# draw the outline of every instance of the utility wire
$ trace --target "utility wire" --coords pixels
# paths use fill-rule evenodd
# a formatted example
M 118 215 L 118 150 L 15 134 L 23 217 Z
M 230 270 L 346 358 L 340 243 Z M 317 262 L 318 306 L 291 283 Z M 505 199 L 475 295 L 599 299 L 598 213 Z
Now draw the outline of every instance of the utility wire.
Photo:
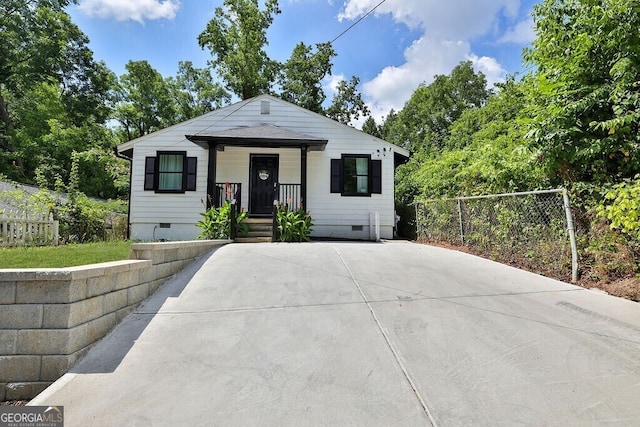
M 382 0 L 374 7 L 367 12 L 357 20 L 353 23 L 351 25 L 332 40 L 328 43 L 331 44 L 331 45 L 358 24 L 372 13 L 380 6 L 384 3 L 385 3 L 386 0 Z

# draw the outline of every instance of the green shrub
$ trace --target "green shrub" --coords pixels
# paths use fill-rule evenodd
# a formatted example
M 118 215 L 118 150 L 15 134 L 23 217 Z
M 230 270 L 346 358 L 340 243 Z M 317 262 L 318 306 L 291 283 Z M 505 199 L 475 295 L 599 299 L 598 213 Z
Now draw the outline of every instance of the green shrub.
M 605 204 L 598 207 L 598 215 L 607 218 L 611 223 L 610 225 L 611 229 L 617 230 L 640 243 L 640 175 L 638 175 L 634 181 L 627 181 L 614 185 L 612 189 L 605 194 Z
M 69 201 L 60 208 L 56 215 L 54 214 L 60 222 L 60 235 L 65 243 L 84 243 L 105 240 L 105 223 L 111 211 L 102 204 L 92 200 L 82 193 L 70 195 Z
M 83 243 L 103 240 L 126 239 L 126 215 L 127 209 L 126 202 L 117 200 L 101 201 L 89 198 L 83 193 L 76 191 L 71 191 L 65 195 L 62 191 L 67 189 L 64 185 L 60 186 L 61 193 L 52 193 L 48 190 L 42 189 L 34 193 L 30 193 L 16 184 L 15 189 L 2 192 L 0 196 L 1 201 L 21 212 L 45 216 L 52 215 L 55 220 L 59 221 L 59 234 L 61 243 Z M 107 233 L 107 222 L 111 226 L 111 231 Z
M 228 200 L 223 205 L 217 208 L 213 207 L 201 214 L 205 218 L 196 224 L 202 231 L 198 236 L 199 239 L 229 239 L 231 235 L 231 215 L 232 205 Z M 239 233 L 246 233 L 248 230 L 248 226 L 242 222 L 248 215 L 246 211 L 237 212 L 236 219 L 236 225 Z
M 303 209 L 291 210 L 285 205 L 278 207 L 276 215 L 277 239 L 283 242 L 297 242 L 308 241 L 310 240 L 309 236 L 312 230 L 313 223 L 310 214 L 304 211 Z

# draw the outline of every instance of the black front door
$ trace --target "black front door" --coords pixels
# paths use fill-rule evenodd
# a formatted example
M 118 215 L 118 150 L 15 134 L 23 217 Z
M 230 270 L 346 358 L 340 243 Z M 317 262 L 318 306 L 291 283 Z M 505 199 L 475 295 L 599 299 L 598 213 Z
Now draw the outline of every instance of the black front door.
M 252 154 L 250 160 L 250 189 L 249 212 L 252 215 L 272 215 L 274 197 L 274 186 L 278 181 L 278 166 L 279 160 L 278 155 L 262 155 Z

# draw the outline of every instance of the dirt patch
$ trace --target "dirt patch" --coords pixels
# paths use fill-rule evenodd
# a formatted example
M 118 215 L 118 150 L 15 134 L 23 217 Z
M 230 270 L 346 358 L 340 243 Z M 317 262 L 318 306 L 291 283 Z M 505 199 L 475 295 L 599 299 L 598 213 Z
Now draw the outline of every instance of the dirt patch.
M 614 281 L 610 283 L 599 282 L 594 283 L 587 282 L 583 284 L 580 280 L 577 284 L 587 288 L 596 288 L 604 291 L 609 294 L 634 301 L 640 301 L 640 278 L 628 278 Z

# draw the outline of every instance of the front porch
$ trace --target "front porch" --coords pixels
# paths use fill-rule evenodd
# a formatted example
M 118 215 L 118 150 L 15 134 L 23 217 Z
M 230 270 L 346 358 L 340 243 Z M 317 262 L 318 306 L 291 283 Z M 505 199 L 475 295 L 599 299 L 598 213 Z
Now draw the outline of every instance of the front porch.
M 286 206 L 290 209 L 303 209 L 303 201 L 301 188 L 302 184 L 287 184 L 275 183 L 271 194 L 272 208 L 270 214 L 263 214 L 253 215 L 249 211 L 249 217 L 242 222 L 248 225 L 249 231 L 245 233 L 239 233 L 234 229 L 232 229 L 232 238 L 239 243 L 252 243 L 271 242 L 277 239 L 275 231 L 275 213 L 278 206 Z M 229 202 L 233 207 L 233 216 L 238 213 L 243 200 L 242 183 L 236 182 L 232 183 L 227 182 L 223 183 L 216 183 L 212 205 L 216 207 L 222 206 L 225 202 Z M 232 228 L 236 227 L 232 220 Z
M 235 128 L 208 134 L 186 135 L 188 140 L 208 149 L 207 188 L 207 208 L 222 206 L 226 200 L 231 202 L 238 211 L 244 209 L 255 222 L 259 219 L 274 220 L 276 206 L 286 206 L 291 210 L 307 209 L 307 162 L 309 151 L 323 151 L 328 141 L 266 124 Z M 256 236 L 266 239 L 266 230 L 251 230 Z

